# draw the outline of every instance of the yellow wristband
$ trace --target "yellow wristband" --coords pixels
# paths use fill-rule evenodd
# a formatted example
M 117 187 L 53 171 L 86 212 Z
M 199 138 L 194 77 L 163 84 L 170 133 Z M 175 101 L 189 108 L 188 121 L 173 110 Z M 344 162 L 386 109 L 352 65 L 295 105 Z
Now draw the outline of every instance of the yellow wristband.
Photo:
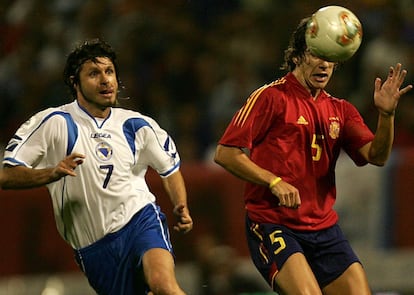
M 277 177 L 271 181 L 269 185 L 269 189 L 271 189 L 278 183 L 283 179 L 281 177 Z

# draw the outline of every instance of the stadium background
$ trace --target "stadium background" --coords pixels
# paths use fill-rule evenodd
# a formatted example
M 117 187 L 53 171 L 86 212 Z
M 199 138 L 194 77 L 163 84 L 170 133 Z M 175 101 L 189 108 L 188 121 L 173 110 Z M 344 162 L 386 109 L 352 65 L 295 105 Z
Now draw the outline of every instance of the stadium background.
M 322 6 L 331 4 L 342 5 L 352 10 L 362 21 L 364 32 L 362 47 L 353 58 L 339 67 L 328 89 L 336 96 L 347 98 L 357 106 L 370 126 L 375 129 L 376 111 L 372 105 L 373 80 L 376 76 L 385 77 L 389 66 L 401 61 L 409 71 L 408 81 L 414 82 L 414 3 L 410 0 L 301 1 L 261 0 L 71 0 L 0 0 L 0 148 L 4 146 L 17 127 L 32 114 L 40 109 L 72 101 L 62 82 L 62 70 L 66 55 L 79 41 L 87 38 L 100 37 L 110 42 L 118 53 L 121 79 L 124 87 L 121 94 L 123 105 L 152 116 L 174 136 L 181 154 L 195 226 L 193 233 L 184 237 L 173 235 L 177 258 L 178 277 L 189 294 L 212 295 L 217 294 L 226 295 L 239 294 L 236 284 L 220 294 L 217 290 L 234 281 L 246 283 L 245 290 L 253 292 L 247 284 L 255 285 L 256 294 L 268 292 L 249 261 L 244 236 L 242 193 L 242 183 L 212 163 L 212 154 L 218 138 L 233 114 L 253 89 L 271 81 L 283 74 L 279 69 L 288 38 L 300 19 Z M 414 92 L 403 98 L 398 108 L 395 146 L 391 161 L 383 168 L 369 167 L 357 168 L 344 157 L 339 158 L 337 178 L 339 193 L 337 207 L 343 228 L 364 262 L 372 286 L 377 293 L 414 295 L 414 219 L 412 212 L 414 196 Z M 38 294 L 47 295 L 92 294 L 73 261 L 71 251 L 57 235 L 48 197 L 44 189 L 26 191 L 0 191 L 2 236 L 0 246 L 0 294 Z M 168 212 L 170 207 L 153 172 L 147 176 L 152 188 L 159 193 L 159 201 Z

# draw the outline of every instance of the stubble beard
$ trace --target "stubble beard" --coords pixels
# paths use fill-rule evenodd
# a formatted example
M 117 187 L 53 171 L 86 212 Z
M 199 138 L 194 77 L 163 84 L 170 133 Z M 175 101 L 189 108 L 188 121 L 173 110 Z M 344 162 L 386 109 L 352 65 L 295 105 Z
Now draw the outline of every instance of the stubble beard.
M 113 107 L 115 107 L 117 104 L 117 99 L 116 99 L 113 101 L 108 101 L 108 102 L 103 104 L 96 101 L 92 99 L 87 95 L 85 93 L 82 88 L 82 86 L 80 86 L 80 90 L 81 94 L 85 101 L 99 109 L 103 111 L 108 108 Z

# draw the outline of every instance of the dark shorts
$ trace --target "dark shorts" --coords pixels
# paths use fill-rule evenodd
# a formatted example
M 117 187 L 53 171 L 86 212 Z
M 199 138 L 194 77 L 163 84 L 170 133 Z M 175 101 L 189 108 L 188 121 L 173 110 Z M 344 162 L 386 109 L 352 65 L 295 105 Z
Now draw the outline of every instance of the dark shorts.
M 130 222 L 117 232 L 109 234 L 100 240 L 87 247 L 81 249 L 75 250 L 75 258 L 79 266 L 87 277 L 90 284 L 99 295 L 113 295 L 146 294 L 149 290 L 143 275 L 141 261 L 143 254 L 148 250 L 154 248 L 162 248 L 172 252 L 172 250 L 165 215 L 160 211 L 159 207 L 153 204 L 149 204 L 142 209 L 132 218 Z
M 281 225 L 267 224 L 258 224 L 253 222 L 246 218 L 246 231 L 248 244 L 252 259 L 256 267 L 272 288 L 273 286 L 274 278 L 285 262 L 292 254 L 300 252 L 304 254 L 321 288 L 323 288 L 337 278 L 354 262 L 360 262 L 341 230 L 338 224 L 326 229 L 313 232 L 307 231 L 295 231 Z

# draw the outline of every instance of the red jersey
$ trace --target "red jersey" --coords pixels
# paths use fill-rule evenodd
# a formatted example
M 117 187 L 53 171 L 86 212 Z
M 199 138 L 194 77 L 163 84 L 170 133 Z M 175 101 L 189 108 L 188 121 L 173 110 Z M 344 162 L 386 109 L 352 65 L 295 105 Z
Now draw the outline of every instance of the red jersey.
M 341 148 L 346 151 L 356 164 L 360 166 L 367 164 L 364 158 L 358 153 L 358 149 L 373 140 L 374 136 L 355 107 L 345 100 L 332 97 L 322 90 L 315 101 L 311 95 L 297 80 L 291 72 L 284 77 L 260 88 L 253 92 L 244 105 L 234 116 L 219 142 L 221 145 L 249 148 L 251 161 L 272 172 L 298 189 L 301 197 L 301 205 L 299 209 L 294 209 L 278 206 L 278 200 L 267 187 L 247 182 L 244 196 L 246 209 L 250 218 L 255 222 L 282 224 L 296 230 L 317 230 L 329 227 L 337 222 L 338 217 L 333 207 L 336 198 L 335 175 L 335 167 Z

